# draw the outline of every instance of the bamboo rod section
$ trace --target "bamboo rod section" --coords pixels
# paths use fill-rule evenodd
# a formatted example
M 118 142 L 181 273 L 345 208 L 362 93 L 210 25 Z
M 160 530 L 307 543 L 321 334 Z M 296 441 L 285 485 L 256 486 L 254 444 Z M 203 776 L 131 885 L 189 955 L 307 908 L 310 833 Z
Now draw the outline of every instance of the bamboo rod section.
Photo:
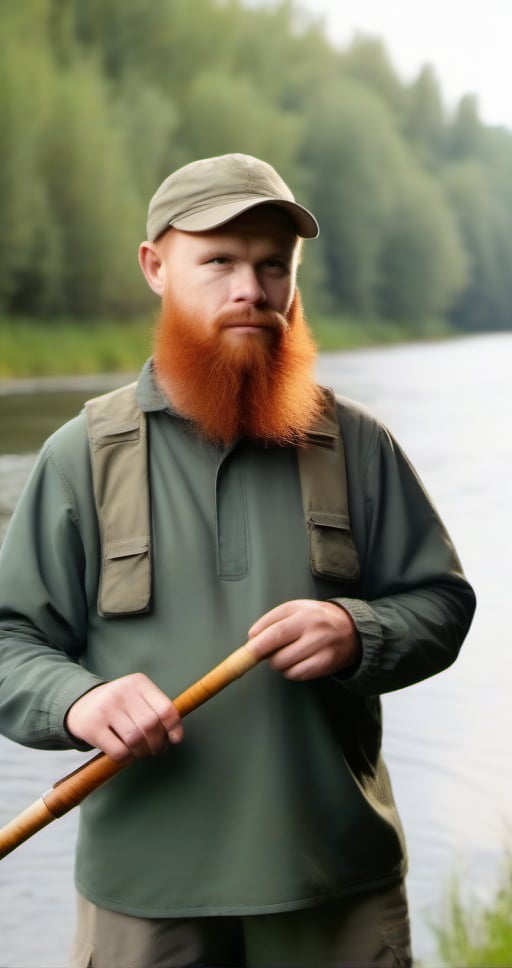
M 5 857 L 34 834 L 81 803 L 87 796 L 129 765 L 117 763 L 103 753 L 99 753 L 85 764 L 58 781 L 36 801 L 0 830 L 0 859 Z M 212 670 L 173 700 L 174 704 L 182 718 L 205 702 L 257 664 L 259 660 L 246 643 L 236 650 Z

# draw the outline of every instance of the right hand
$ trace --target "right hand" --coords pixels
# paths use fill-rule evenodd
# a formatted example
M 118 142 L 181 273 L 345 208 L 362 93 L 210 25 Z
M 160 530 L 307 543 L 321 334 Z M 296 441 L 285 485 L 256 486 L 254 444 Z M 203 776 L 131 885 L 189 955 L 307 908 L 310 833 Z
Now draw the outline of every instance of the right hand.
M 101 750 L 117 762 L 164 754 L 171 745 L 182 741 L 183 729 L 178 711 L 170 699 L 143 673 L 135 673 L 97 686 L 74 702 L 67 712 L 66 727 L 73 736 Z

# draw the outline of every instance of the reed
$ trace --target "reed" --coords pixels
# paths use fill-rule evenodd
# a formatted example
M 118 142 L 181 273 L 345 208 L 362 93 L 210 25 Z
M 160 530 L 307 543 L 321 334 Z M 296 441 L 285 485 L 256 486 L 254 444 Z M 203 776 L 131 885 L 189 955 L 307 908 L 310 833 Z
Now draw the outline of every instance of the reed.
M 432 930 L 436 938 L 439 957 L 443 965 L 452 968 L 508 968 L 512 965 L 512 849 L 506 853 L 499 875 L 498 883 L 495 895 L 489 904 L 485 905 L 474 900 L 465 902 L 459 880 L 455 878 L 448 889 L 444 915 L 440 925 L 432 925 Z

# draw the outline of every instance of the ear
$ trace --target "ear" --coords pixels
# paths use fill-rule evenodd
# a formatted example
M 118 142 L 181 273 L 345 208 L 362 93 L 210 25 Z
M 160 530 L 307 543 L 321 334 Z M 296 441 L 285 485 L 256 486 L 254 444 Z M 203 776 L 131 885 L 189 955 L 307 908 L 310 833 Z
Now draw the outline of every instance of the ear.
M 139 263 L 145 278 L 149 286 L 157 295 L 162 296 L 164 285 L 164 275 L 162 257 L 158 250 L 152 243 L 146 241 L 140 244 L 138 255 Z

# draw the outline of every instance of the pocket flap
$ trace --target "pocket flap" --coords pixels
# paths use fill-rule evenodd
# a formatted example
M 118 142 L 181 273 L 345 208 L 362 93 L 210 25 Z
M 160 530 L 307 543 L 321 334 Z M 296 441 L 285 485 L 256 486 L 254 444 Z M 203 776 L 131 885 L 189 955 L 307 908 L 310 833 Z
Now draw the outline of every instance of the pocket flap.
M 359 561 L 357 553 L 352 537 L 348 515 L 343 513 L 317 511 L 311 510 L 308 514 L 308 525 L 311 565 L 313 573 L 319 577 L 350 581 L 358 580 L 360 574 Z
M 308 517 L 312 524 L 322 526 L 336 528 L 349 531 L 350 529 L 350 522 L 347 514 L 327 512 L 311 510 L 308 514 Z
M 105 560 L 113 560 L 142 554 L 149 551 L 150 542 L 148 536 L 138 536 L 129 538 L 107 541 L 105 545 Z

